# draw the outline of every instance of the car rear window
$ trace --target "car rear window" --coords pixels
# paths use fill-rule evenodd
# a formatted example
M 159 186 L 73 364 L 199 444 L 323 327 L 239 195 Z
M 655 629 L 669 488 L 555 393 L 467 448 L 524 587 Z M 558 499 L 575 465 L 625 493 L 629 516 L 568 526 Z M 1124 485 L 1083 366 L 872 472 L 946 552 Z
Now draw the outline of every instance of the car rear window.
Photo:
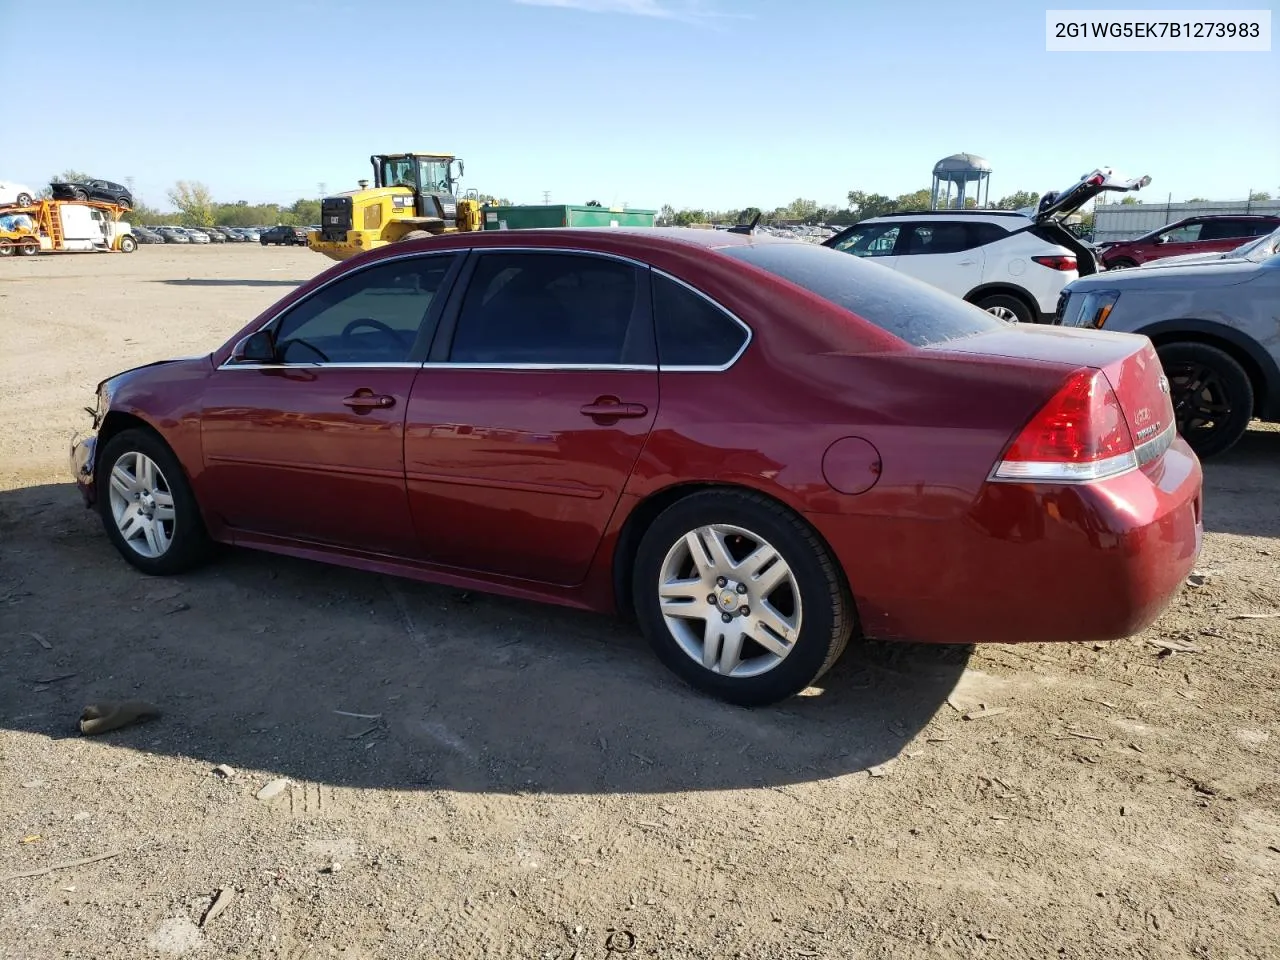
M 913 345 L 920 347 L 1007 328 L 1005 322 L 954 296 L 854 256 L 814 244 L 801 241 L 752 244 L 721 248 L 721 253 L 759 267 L 820 296 Z

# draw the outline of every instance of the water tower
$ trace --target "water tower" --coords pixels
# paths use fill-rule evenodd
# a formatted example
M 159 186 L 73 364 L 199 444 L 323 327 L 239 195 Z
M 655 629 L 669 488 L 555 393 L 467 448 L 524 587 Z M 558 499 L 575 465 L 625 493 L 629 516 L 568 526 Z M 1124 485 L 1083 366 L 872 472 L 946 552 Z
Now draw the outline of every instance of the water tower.
M 982 208 L 989 204 L 989 179 L 991 172 L 991 165 L 986 159 L 969 153 L 957 153 L 938 161 L 933 168 L 933 179 L 931 199 L 931 209 L 965 209 L 967 199 L 973 199 L 975 207 Z

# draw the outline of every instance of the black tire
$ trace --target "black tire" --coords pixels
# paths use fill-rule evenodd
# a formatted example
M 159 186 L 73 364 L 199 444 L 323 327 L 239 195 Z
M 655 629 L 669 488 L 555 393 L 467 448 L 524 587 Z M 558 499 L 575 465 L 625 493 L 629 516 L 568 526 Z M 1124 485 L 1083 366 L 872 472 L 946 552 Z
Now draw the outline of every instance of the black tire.
M 135 251 L 137 247 L 137 241 L 131 236 L 121 236 L 119 248 L 122 253 L 131 253 Z
M 1029 323 L 1034 322 L 1035 316 L 1032 310 L 1024 301 L 1017 297 L 1009 294 L 990 294 L 982 297 L 974 301 L 976 306 L 1001 318 L 1012 322 L 1023 323 Z
M 854 629 L 855 613 L 852 598 L 833 557 L 809 526 L 787 508 L 759 494 L 742 491 L 706 491 L 690 495 L 667 508 L 646 530 L 636 554 L 632 580 L 632 597 L 641 628 L 660 661 L 690 685 L 721 700 L 743 706 L 760 706 L 778 702 L 799 693 L 828 671 L 843 652 Z M 754 676 L 733 677 L 709 669 L 684 649 L 667 625 L 656 588 L 668 555 L 691 532 L 714 523 L 741 528 L 768 542 L 789 566 L 799 593 L 801 615 L 797 635 L 786 655 L 771 668 Z M 748 650 L 763 654 L 766 650 L 747 640 L 742 663 L 749 662 Z M 704 600 L 699 594 L 694 603 L 715 603 L 714 593 Z M 696 631 L 699 620 L 689 620 Z
M 1255 399 L 1253 386 L 1246 371 L 1233 357 L 1217 347 L 1197 342 L 1176 342 L 1160 346 L 1157 351 L 1168 380 L 1178 431 L 1201 459 L 1206 459 L 1224 453 L 1240 440 L 1252 419 Z
M 24 206 L 24 207 L 33 205 L 33 197 L 28 193 L 24 192 L 18 194 L 16 198 L 16 202 L 18 206 Z
M 269 240 L 265 238 L 260 238 L 260 241 L 259 241 L 261 245 L 265 246 L 269 244 Z
M 115 202 L 119 206 L 125 209 L 131 209 L 131 202 L 127 197 L 117 197 Z
M 157 435 L 146 429 L 135 428 L 123 431 L 112 437 L 99 453 L 96 471 L 97 501 L 100 515 L 109 538 L 127 562 L 147 574 L 161 576 L 177 574 L 194 568 L 207 561 L 212 554 L 213 545 L 205 529 L 198 505 L 181 464 L 166 444 Z M 111 483 L 112 470 L 121 458 L 133 453 L 139 453 L 150 459 L 159 469 L 175 507 L 168 549 L 154 557 L 144 556 L 127 543 L 115 520 Z M 162 490 L 162 485 L 157 483 L 155 490 Z
M 13 256 L 15 252 L 15 248 L 14 244 L 6 240 L 0 240 L 0 258 Z
M 1110 270 L 1129 269 L 1139 266 L 1136 261 L 1126 258 L 1118 258 L 1105 264 L 1106 268 Z
M 40 251 L 39 243 L 23 243 L 18 246 L 18 251 L 21 256 L 36 256 Z
M 82 189 L 72 189 L 72 199 L 79 201 L 85 201 L 89 199 L 86 191 Z

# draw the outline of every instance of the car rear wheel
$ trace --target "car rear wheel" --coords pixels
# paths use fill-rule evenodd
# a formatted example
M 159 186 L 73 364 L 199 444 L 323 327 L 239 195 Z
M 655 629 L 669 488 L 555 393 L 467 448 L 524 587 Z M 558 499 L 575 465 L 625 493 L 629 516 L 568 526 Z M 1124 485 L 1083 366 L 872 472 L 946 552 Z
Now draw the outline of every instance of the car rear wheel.
M 194 567 L 207 560 L 212 548 L 195 499 L 180 463 L 164 442 L 156 435 L 144 429 L 130 429 L 113 436 L 99 455 L 97 480 L 99 509 L 107 534 L 123 557 L 135 567 L 151 575 L 174 575 Z
M 631 589 L 641 627 L 660 660 L 690 685 L 727 702 L 748 706 L 771 704 L 799 693 L 827 671 L 843 652 L 853 629 L 854 605 L 833 557 L 805 522 L 777 503 L 753 492 L 709 491 L 690 495 L 665 510 L 648 528 L 638 548 Z
M 34 256 L 39 253 L 40 248 L 37 242 L 21 243 L 17 248 L 20 255 L 27 256 Z
M 82 189 L 74 189 L 72 192 L 73 199 L 79 201 L 84 201 L 88 200 L 88 195 L 86 191 Z
M 998 318 L 1011 323 L 1031 323 L 1034 319 L 1033 313 L 1026 303 L 1013 295 L 1003 294 L 993 294 L 977 300 L 975 305 Z
M 1118 258 L 1105 264 L 1109 270 L 1128 269 L 1138 266 L 1136 262 L 1127 258 Z
M 0 240 L 0 257 L 5 257 L 12 256 L 15 251 L 15 247 L 10 241 Z
M 33 203 L 33 197 L 28 193 L 23 192 L 17 195 L 16 200 L 17 205 L 22 206 L 31 206 Z
M 1246 432 L 1253 413 L 1254 391 L 1246 371 L 1232 356 L 1217 348 L 1203 343 L 1183 342 L 1160 346 L 1157 351 L 1170 384 L 1170 390 L 1178 432 L 1201 458 L 1208 458 L 1222 453 L 1234 446 Z

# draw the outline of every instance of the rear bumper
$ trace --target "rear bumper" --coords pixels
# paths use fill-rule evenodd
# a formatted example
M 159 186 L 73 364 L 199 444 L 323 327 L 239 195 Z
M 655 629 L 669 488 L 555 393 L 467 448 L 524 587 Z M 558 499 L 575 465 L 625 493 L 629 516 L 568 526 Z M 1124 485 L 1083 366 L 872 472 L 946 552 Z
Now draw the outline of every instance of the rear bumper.
M 73 438 L 70 450 L 70 466 L 73 480 L 87 507 L 92 507 L 96 502 L 95 469 L 97 436 L 92 434 L 78 434 Z
M 869 637 L 939 643 L 1092 642 L 1126 638 L 1151 624 L 1178 593 L 1195 564 L 1202 544 L 1202 476 L 1199 461 L 1180 437 L 1156 466 L 1096 484 L 1054 486 L 989 483 L 967 514 L 949 519 L 817 517 L 846 571 L 857 603 L 863 632 Z

